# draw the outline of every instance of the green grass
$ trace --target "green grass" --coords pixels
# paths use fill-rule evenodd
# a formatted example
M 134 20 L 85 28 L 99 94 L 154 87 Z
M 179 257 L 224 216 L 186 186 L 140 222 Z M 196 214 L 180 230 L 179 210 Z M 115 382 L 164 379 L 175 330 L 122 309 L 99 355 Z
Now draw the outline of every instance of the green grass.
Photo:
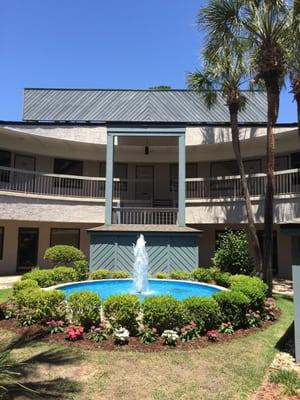
M 0 303 L 2 303 L 8 300 L 8 299 L 12 293 L 12 289 L 8 288 L 10 289 L 0 289 Z
M 36 362 L 31 375 L 37 380 L 73 379 L 82 386 L 80 392 L 61 396 L 61 399 L 86 400 L 139 400 L 142 394 L 143 400 L 192 400 L 196 399 L 207 400 L 237 400 L 250 399 L 252 395 L 260 386 L 265 376 L 266 372 L 278 349 L 277 343 L 287 331 L 293 320 L 293 304 L 291 300 L 279 296 L 278 301 L 282 311 L 280 319 L 268 328 L 240 339 L 233 340 L 227 343 L 218 343 L 199 350 L 187 351 L 174 350 L 170 351 L 153 353 L 143 353 L 127 351 L 123 348 L 118 351 L 112 352 L 96 350 L 90 351 L 75 348 L 71 349 L 72 353 L 80 356 L 80 360 L 66 365 L 57 364 L 46 367 Z M 35 342 L 15 351 L 15 356 L 22 360 L 26 355 L 60 347 L 39 342 Z M 0 331 L 0 341 L 6 341 L 15 336 L 12 332 Z
M 300 379 L 296 372 L 291 370 L 288 370 L 282 369 L 272 373 L 270 376 L 270 380 L 272 383 L 279 384 L 283 385 L 283 394 L 285 394 L 289 396 L 293 396 L 298 394 L 297 393 L 300 388 Z

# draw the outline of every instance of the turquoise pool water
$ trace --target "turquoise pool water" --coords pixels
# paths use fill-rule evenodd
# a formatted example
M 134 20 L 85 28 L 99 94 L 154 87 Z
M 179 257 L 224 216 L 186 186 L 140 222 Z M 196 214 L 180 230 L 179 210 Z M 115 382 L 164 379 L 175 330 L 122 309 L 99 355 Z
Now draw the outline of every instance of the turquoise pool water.
M 210 296 L 214 293 L 223 289 L 207 284 L 184 281 L 168 280 L 163 280 L 149 279 L 149 287 L 150 289 L 146 296 L 168 294 L 180 300 L 193 296 Z M 120 279 L 116 280 L 112 280 L 90 281 L 61 285 L 57 288 L 62 290 L 67 296 L 78 291 L 87 291 L 94 292 L 100 295 L 101 299 L 105 300 L 108 296 L 116 294 L 133 293 L 133 283 L 132 279 Z M 145 294 L 138 296 L 142 299 L 145 298 Z

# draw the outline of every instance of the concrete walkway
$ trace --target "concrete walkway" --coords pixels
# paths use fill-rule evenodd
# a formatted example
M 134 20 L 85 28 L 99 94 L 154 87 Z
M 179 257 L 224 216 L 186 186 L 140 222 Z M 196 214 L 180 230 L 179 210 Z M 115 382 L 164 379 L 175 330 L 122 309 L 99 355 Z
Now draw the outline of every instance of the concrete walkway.
M 21 276 L 22 275 L 15 275 L 11 276 L 0 276 L 0 289 L 11 288 L 16 281 L 20 280 Z

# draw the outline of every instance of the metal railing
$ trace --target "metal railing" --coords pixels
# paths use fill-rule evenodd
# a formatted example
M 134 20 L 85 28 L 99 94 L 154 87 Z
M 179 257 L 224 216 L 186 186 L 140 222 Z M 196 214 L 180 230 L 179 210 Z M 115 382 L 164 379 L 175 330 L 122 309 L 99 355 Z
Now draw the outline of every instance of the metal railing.
M 241 198 L 243 194 L 241 185 L 240 176 L 228 176 L 224 177 L 198 178 L 186 179 L 186 197 L 188 200 L 207 199 L 237 198 Z M 300 194 L 300 169 L 290 169 L 292 170 L 278 171 L 275 172 L 275 187 L 274 194 L 276 195 L 293 194 Z M 247 180 L 249 191 L 251 196 L 264 196 L 266 183 L 266 174 L 260 173 L 256 174 L 247 175 Z
M 178 209 L 170 208 L 113 208 L 113 224 L 126 224 L 159 225 L 173 225 L 177 223 Z

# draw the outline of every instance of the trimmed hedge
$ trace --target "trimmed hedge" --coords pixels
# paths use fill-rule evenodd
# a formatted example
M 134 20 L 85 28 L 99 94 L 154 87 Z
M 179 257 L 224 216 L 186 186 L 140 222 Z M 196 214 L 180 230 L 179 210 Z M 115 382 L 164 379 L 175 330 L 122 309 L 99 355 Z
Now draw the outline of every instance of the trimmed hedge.
M 212 273 L 210 268 L 205 268 L 201 267 L 203 268 L 198 268 L 192 271 L 191 275 L 196 281 L 210 283 L 213 279 Z
M 108 279 L 112 278 L 112 275 L 110 270 L 106 269 L 99 269 L 97 270 L 92 272 L 91 275 L 91 279 L 93 280 Z
M 251 277 L 243 275 L 235 275 L 230 278 L 230 286 L 232 290 L 236 290 L 241 292 L 247 296 L 250 300 L 250 307 L 253 311 L 257 311 L 257 310 L 261 311 L 263 309 L 267 294 L 267 286 L 260 278 L 256 277 Z
M 73 268 L 64 266 L 60 266 L 53 269 L 53 276 L 54 284 L 57 284 L 69 282 L 73 282 L 77 280 L 77 274 L 75 270 Z
M 137 318 L 140 312 L 140 307 L 141 307 L 139 299 L 137 296 L 130 294 L 121 294 L 119 295 L 114 295 L 110 296 L 105 300 L 103 304 L 103 308 L 105 316 L 109 321 L 113 327 L 124 327 L 129 330 L 130 334 L 137 334 L 138 326 Z
M 127 271 L 123 271 L 119 270 L 121 271 L 112 271 L 112 278 L 115 279 L 125 279 L 130 277 L 130 275 Z
M 86 280 L 88 278 L 89 274 L 89 264 L 87 260 L 79 260 L 74 263 L 73 267 L 76 272 L 78 281 Z
M 71 311 L 71 319 L 73 323 L 80 324 L 86 328 L 88 328 L 94 324 L 97 324 L 100 320 L 100 313 L 101 301 L 99 296 L 95 293 L 83 291 L 79 291 L 74 293 L 69 296 L 68 301 L 69 310 Z
M 187 298 L 183 301 L 183 305 L 187 321 L 193 321 L 197 323 L 200 332 L 205 332 L 212 329 L 216 329 L 219 325 L 221 320 L 221 313 L 220 308 L 216 300 L 212 298 L 206 297 L 201 297 L 196 296 Z
M 57 245 L 49 248 L 45 251 L 44 255 L 44 259 L 47 261 L 51 262 L 54 266 L 63 265 L 69 266 L 73 266 L 76 261 L 85 260 L 85 256 L 83 252 L 77 248 L 73 246 L 63 245 Z
M 192 277 L 196 280 L 200 282 L 203 282 L 216 284 L 225 287 L 229 287 L 230 285 L 230 280 L 231 274 L 227 272 L 222 272 L 220 269 L 216 268 L 198 268 L 194 270 L 193 270 L 191 274 Z
M 28 280 L 26 279 L 34 280 L 37 282 L 40 287 L 47 287 L 56 284 L 56 282 L 54 276 L 54 270 L 52 269 L 34 269 L 31 271 L 26 273 L 22 276 L 21 280 Z
M 169 279 L 169 275 L 168 273 L 158 272 L 153 276 L 157 279 Z
M 28 279 L 24 280 L 21 280 L 14 283 L 13 288 L 13 295 L 15 295 L 21 290 L 23 290 L 29 288 L 39 288 L 39 286 L 36 280 Z
M 160 295 L 162 296 L 150 297 L 146 298 L 143 303 L 144 323 L 152 328 L 156 328 L 160 333 L 166 330 L 170 329 L 174 329 L 182 326 L 185 320 L 184 317 L 184 312 L 182 303 L 173 297 L 168 295 Z
M 249 309 L 250 305 L 250 299 L 246 295 L 241 292 L 237 291 L 221 291 L 213 294 L 213 298 L 217 301 L 221 311 L 222 322 L 231 322 L 235 328 L 239 328 L 247 326 L 246 315 Z
M 169 276 L 171 279 L 180 280 L 190 280 L 191 278 L 191 274 L 189 272 L 181 271 L 172 271 L 169 275 Z

